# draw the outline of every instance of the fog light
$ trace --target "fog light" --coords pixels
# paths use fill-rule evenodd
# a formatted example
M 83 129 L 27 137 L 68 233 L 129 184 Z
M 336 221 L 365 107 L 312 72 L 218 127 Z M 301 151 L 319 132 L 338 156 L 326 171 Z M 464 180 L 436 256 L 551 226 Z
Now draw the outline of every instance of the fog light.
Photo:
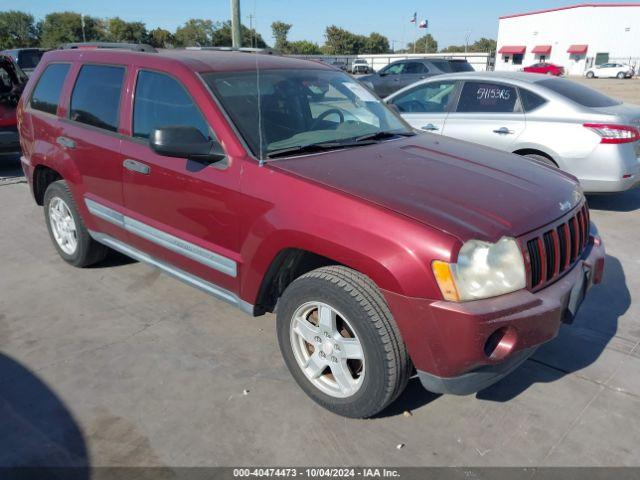
M 510 354 L 514 348 L 517 342 L 517 331 L 512 327 L 502 327 L 491 334 L 485 342 L 484 352 L 487 357 L 492 360 L 502 360 Z

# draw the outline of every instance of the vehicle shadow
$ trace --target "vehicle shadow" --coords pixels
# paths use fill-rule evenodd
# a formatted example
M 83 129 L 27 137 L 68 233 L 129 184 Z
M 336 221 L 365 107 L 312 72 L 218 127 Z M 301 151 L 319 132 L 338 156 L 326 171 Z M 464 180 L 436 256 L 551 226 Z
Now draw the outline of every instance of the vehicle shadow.
M 107 256 L 101 261 L 85 268 L 96 269 L 116 267 L 137 263 L 138 261 L 113 249 L 109 249 Z
M 401 415 L 406 411 L 412 411 L 424 406 L 432 402 L 441 396 L 441 394 L 432 393 L 424 389 L 418 377 L 415 376 L 410 379 L 404 392 L 393 402 L 381 412 L 372 418 L 383 418 Z
M 615 194 L 589 195 L 587 196 L 589 208 L 593 210 L 601 210 L 623 212 L 628 212 L 640 209 L 640 188 L 635 188 L 621 193 Z
M 562 325 L 557 337 L 539 348 L 532 358 L 507 377 L 477 394 L 477 398 L 499 402 L 504 402 L 514 398 L 536 383 L 550 383 L 574 372 L 584 369 L 597 361 L 617 331 L 619 318 L 627 311 L 631 304 L 631 296 L 627 287 L 623 267 L 617 258 L 607 255 L 605 262 L 605 275 L 601 284 L 592 288 L 579 311 L 576 319 L 572 325 Z M 536 368 L 536 363 L 543 368 Z
M 0 353 L 0 473 L 1 478 L 35 478 L 84 480 L 89 478 L 90 463 L 88 451 L 82 431 L 63 401 L 40 379 L 32 372 L 22 365 L 6 355 Z
M 25 177 L 20 164 L 20 154 L 16 153 L 0 153 L 0 180 L 17 179 Z

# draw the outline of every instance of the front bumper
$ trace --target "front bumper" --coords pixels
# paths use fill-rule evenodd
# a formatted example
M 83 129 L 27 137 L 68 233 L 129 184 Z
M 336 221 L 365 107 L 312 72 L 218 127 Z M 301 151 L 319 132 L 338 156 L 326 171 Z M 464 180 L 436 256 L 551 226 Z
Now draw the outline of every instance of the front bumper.
M 575 285 L 585 277 L 584 291 L 600 282 L 603 274 L 605 251 L 599 238 L 591 236 L 589 244 L 575 266 L 554 283 L 535 293 L 523 290 L 493 298 L 460 303 L 411 298 L 387 291 L 383 291 L 423 385 L 429 390 L 438 393 L 470 394 L 483 389 L 507 375 L 530 356 L 538 346 L 554 338 L 562 322 L 569 322 L 573 319 L 567 313 L 569 301 Z M 494 338 L 502 338 L 496 349 L 488 348 Z

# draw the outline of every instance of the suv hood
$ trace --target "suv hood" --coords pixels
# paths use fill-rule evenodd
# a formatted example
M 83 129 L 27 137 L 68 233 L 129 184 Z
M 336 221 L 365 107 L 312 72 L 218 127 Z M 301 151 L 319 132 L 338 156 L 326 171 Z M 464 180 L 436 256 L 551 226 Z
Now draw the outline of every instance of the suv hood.
M 412 137 L 391 140 L 372 145 L 276 160 L 268 164 L 271 168 L 282 170 L 355 196 L 456 236 L 463 242 L 472 238 L 494 242 L 503 236 L 519 236 L 553 221 L 562 216 L 579 203 L 581 198 L 577 181 L 571 176 L 533 160 L 467 142 L 430 134 L 419 134 Z

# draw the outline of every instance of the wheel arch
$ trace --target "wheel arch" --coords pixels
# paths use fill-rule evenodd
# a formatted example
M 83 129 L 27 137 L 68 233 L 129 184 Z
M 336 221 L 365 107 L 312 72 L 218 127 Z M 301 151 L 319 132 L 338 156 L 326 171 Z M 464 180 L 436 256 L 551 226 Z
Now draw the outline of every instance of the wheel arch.
M 527 147 L 523 148 L 520 148 L 512 152 L 515 154 L 523 156 L 530 155 L 539 155 L 544 157 L 548 159 L 555 164 L 556 167 L 561 168 L 558 162 L 555 157 L 544 149 L 537 147 Z
M 59 180 L 63 180 L 64 178 L 58 171 L 48 166 L 40 164 L 35 167 L 32 178 L 33 184 L 33 194 L 37 205 L 42 206 L 44 203 L 44 198 L 45 192 L 49 185 L 54 182 Z

